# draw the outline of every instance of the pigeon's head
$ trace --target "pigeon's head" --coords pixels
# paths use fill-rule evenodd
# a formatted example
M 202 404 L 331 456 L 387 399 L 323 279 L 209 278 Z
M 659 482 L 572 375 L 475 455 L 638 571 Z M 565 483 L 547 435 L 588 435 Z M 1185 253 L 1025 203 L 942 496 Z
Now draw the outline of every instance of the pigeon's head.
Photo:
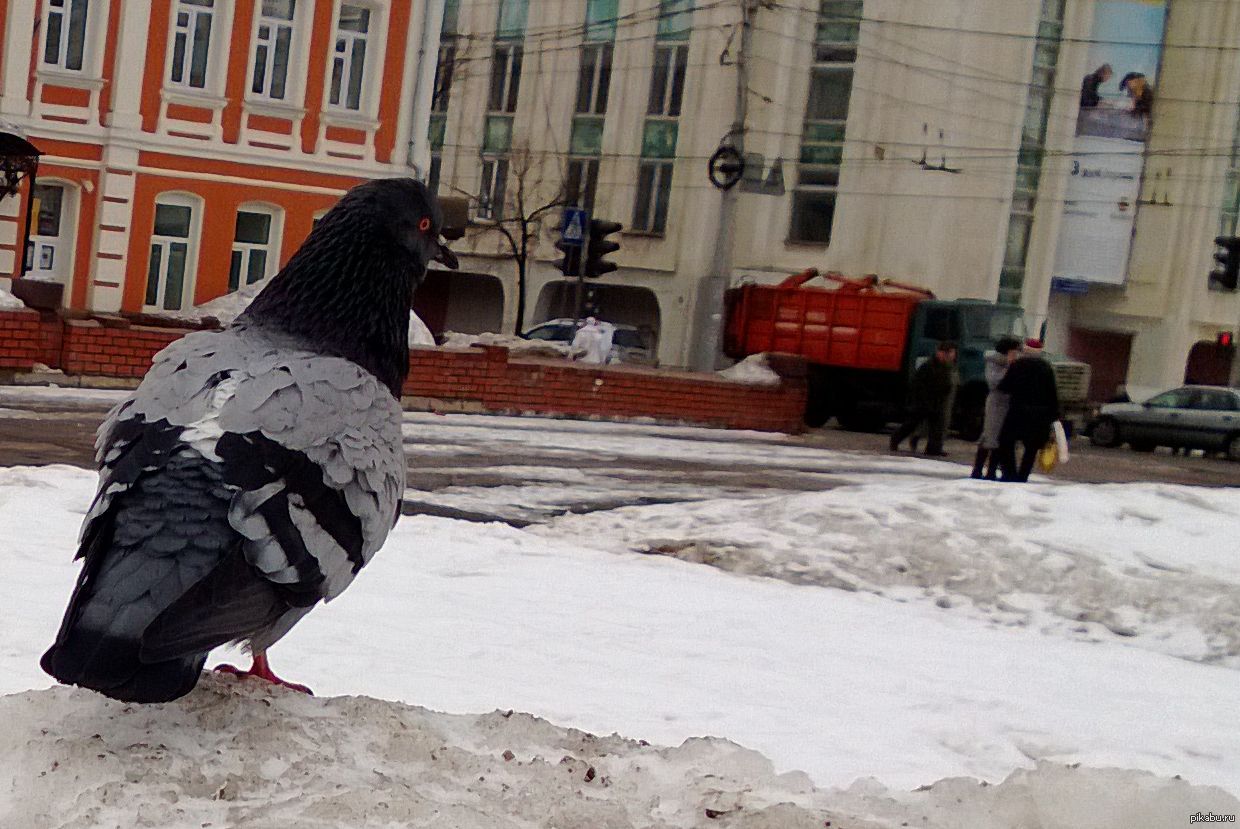
M 351 359 L 374 373 L 397 394 L 408 367 L 408 324 L 414 292 L 426 276 L 427 265 L 434 260 L 455 269 L 458 261 L 441 239 L 442 215 L 435 196 L 419 181 L 405 178 L 370 181 L 352 188 L 317 224 L 299 249 L 234 324 L 258 327 L 293 335 L 307 348 Z
M 423 183 L 409 178 L 371 180 L 350 190 L 331 213 L 338 212 L 360 214 L 374 224 L 379 238 L 394 244 L 423 268 L 433 260 L 453 269 L 458 268 L 458 261 L 441 237 L 443 218 L 436 198 Z

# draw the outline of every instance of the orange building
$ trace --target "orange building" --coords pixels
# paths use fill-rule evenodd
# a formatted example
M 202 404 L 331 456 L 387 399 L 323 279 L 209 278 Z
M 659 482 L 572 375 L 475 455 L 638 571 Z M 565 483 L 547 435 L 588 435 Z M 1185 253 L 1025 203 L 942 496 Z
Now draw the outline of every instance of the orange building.
M 370 178 L 400 175 L 423 176 L 431 158 L 426 136 L 444 0 L 0 0 L 0 120 L 42 151 L 35 185 L 0 201 L 0 279 L 31 279 L 63 285 L 63 307 L 101 312 L 160 313 L 180 311 L 273 275 L 307 235 L 314 221 L 350 186 Z

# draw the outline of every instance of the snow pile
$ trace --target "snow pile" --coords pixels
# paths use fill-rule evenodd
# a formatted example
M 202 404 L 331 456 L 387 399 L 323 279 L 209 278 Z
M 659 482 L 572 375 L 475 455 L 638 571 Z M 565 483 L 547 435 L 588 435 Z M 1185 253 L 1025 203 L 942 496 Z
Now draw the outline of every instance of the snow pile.
M 216 826 L 382 827 L 408 826 L 589 828 L 694 827 L 797 829 L 826 826 L 994 829 L 1036 826 L 1046 829 L 1151 829 L 1184 824 L 1194 812 L 1236 813 L 1240 803 L 1223 791 L 1140 773 L 1040 765 L 992 787 L 970 779 L 945 780 L 914 792 L 892 792 L 873 780 L 860 781 L 844 791 L 820 790 L 802 772 L 777 773 L 768 758 L 721 739 L 692 739 L 673 749 L 566 729 L 525 714 L 498 711 L 481 715 L 450 715 L 364 697 L 315 698 L 229 678 L 207 677 L 191 695 L 165 706 L 122 705 L 85 691 L 60 688 L 0 697 L 0 713 L 7 725 L 0 737 L 0 825 L 56 828 L 137 825 L 182 829 Z
M 731 381 L 755 385 L 778 385 L 781 381 L 780 376 L 770 368 L 765 352 L 748 356 L 734 365 L 717 373 L 721 376 Z
M 525 356 L 575 359 L 585 353 L 583 349 L 573 347 L 570 343 L 557 341 L 528 339 L 517 336 L 494 333 L 466 334 L 455 332 L 445 332 L 443 346 L 451 348 L 468 348 L 475 345 L 488 345 L 506 347 L 511 353 Z
M 161 314 L 182 321 L 200 323 L 209 317 L 216 319 L 222 327 L 230 325 L 250 304 L 268 283 L 258 282 L 235 290 L 186 311 Z M 435 346 L 434 337 L 426 326 L 415 313 L 411 312 L 408 333 L 410 345 Z
M 533 531 L 559 538 L 588 538 L 616 550 L 666 555 L 739 573 L 765 576 L 799 584 L 877 593 L 900 601 L 924 600 L 945 608 L 957 606 L 999 625 L 1028 626 L 1092 640 L 1114 637 L 1173 656 L 1240 667 L 1240 557 L 1235 556 L 1235 539 L 1240 536 L 1240 494 L 1228 489 L 1206 489 L 1158 484 L 1001 486 L 973 481 L 933 482 L 895 479 L 845 486 L 824 492 L 643 507 L 562 516 Z
M 22 310 L 26 308 L 25 303 L 6 290 L 0 287 L 0 310 Z

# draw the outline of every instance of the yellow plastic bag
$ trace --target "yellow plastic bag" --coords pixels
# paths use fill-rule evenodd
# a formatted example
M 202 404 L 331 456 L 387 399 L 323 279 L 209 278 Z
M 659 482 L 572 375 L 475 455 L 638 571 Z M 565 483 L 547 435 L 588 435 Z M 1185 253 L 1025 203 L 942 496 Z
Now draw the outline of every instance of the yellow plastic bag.
M 1057 444 L 1053 437 L 1043 449 L 1039 450 L 1037 457 L 1037 466 L 1040 471 L 1045 474 L 1051 473 L 1058 463 L 1059 457 Z

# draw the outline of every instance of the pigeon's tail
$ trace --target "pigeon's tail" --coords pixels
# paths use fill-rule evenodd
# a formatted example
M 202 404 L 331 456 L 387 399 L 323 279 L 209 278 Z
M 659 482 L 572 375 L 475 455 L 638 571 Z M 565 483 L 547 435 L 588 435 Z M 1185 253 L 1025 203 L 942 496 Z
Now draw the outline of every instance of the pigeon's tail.
M 41 667 L 60 682 L 89 688 L 112 698 L 128 702 L 146 703 L 171 701 L 188 693 L 195 687 L 207 658 L 207 652 L 192 656 L 150 663 L 142 661 L 140 643 L 132 638 L 119 637 L 104 631 L 74 629 L 50 648 L 41 659 Z

